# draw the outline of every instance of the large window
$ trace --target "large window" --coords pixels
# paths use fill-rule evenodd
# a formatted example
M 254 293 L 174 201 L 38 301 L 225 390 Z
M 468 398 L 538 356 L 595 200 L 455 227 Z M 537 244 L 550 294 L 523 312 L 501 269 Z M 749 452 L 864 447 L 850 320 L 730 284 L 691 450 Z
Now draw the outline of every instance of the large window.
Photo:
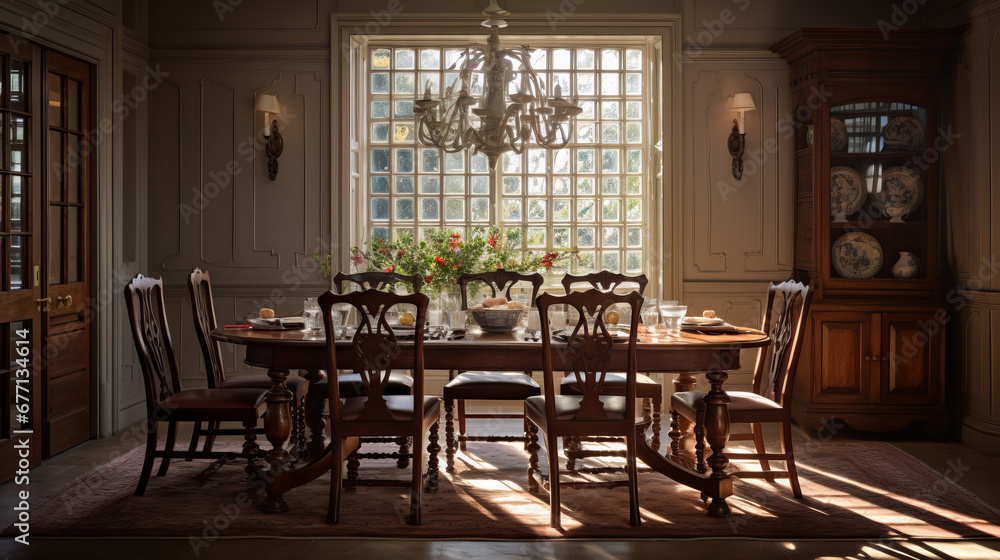
M 648 46 L 634 41 L 602 41 L 601 45 L 540 46 L 533 40 L 532 66 L 543 79 L 550 95 L 558 82 L 565 97 L 577 97 L 584 112 L 576 118 L 571 144 L 557 151 L 529 144 L 521 155 L 507 151 L 497 164 L 498 174 L 492 181 L 486 157 L 466 151 L 452 154 L 418 144 L 414 128 L 413 101 L 427 89 L 438 99 L 459 75 L 450 67 L 462 54 L 462 44 L 427 46 L 427 38 L 410 42 L 397 39 L 390 43 L 369 43 L 362 50 L 358 111 L 359 184 L 364 186 L 363 206 L 357 215 L 368 222 L 355 230 L 370 238 L 395 239 L 405 231 L 420 239 L 434 227 L 464 232 L 475 226 L 496 225 L 523 232 L 522 247 L 533 250 L 576 248 L 580 258 L 570 261 L 574 273 L 603 269 L 629 273 L 643 272 L 657 241 L 650 231 L 653 138 L 650 129 L 650 110 L 657 93 L 650 77 Z M 474 81 L 472 95 L 482 95 L 482 75 Z

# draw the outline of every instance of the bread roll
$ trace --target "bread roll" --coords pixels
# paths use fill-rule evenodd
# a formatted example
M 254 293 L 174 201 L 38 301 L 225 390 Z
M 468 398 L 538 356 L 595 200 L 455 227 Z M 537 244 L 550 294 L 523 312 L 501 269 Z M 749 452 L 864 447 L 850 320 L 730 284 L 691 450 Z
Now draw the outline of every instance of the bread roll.
M 495 298 L 489 298 L 485 299 L 482 303 L 483 307 L 488 308 L 506 304 L 508 303 L 507 297 L 497 297 Z
M 717 313 L 713 310 L 706 310 L 704 311 L 703 312 L 703 317 L 706 318 L 715 318 Z
M 262 308 L 259 312 L 261 318 L 266 319 L 270 319 L 275 317 L 275 310 L 268 308 Z

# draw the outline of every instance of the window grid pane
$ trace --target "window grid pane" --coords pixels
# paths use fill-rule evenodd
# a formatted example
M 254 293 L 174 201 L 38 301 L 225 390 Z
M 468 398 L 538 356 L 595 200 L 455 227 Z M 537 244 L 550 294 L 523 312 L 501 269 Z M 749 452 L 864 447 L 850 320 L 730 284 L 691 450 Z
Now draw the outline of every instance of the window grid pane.
M 421 235 L 435 227 L 469 232 L 472 227 L 495 224 L 524 230 L 522 247 L 534 250 L 579 248 L 581 257 L 572 268 L 576 273 L 604 268 L 618 272 L 640 272 L 648 247 L 645 183 L 650 140 L 644 125 L 642 106 L 649 104 L 643 49 L 619 47 L 537 48 L 531 58 L 549 96 L 558 82 L 565 97 L 577 97 L 584 111 L 573 124 L 573 141 L 561 150 L 550 150 L 530 143 L 521 155 L 508 151 L 500 157 L 497 184 L 492 186 L 485 156 L 467 150 L 452 154 L 418 144 L 412 111 L 414 98 L 427 90 L 438 99 L 457 78 L 457 71 L 447 69 L 456 60 L 462 49 L 401 46 L 372 46 L 368 50 L 366 122 L 362 129 L 371 135 L 368 139 L 368 230 L 374 237 L 412 230 Z M 472 94 L 481 94 L 482 75 L 479 80 Z

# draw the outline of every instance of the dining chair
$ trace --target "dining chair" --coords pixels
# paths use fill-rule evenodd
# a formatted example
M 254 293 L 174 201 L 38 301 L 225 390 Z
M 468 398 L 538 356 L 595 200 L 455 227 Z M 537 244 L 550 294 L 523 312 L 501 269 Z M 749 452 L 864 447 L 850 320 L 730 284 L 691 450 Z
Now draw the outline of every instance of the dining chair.
M 217 327 L 210 273 L 195 267 L 188 276 L 188 285 L 196 334 L 199 342 L 206 369 L 208 387 L 223 389 L 271 389 L 275 383 L 267 374 L 246 375 L 227 379 L 219 342 L 211 338 L 211 332 Z M 304 414 L 309 382 L 305 378 L 289 375 L 284 382 L 285 387 L 292 393 L 293 433 L 293 458 L 304 458 L 306 447 Z M 208 429 L 202 429 L 201 422 L 196 422 L 193 428 L 189 451 L 195 451 L 201 436 L 205 435 L 204 452 L 212 451 L 216 435 L 234 435 L 236 431 L 228 429 L 221 429 L 218 422 L 209 423 Z M 257 433 L 263 433 L 262 429 Z
M 465 400 L 482 400 L 521 401 L 530 396 L 539 395 L 542 389 L 531 377 L 532 371 L 509 371 L 477 370 L 460 372 L 456 375 L 449 371 L 450 380 L 444 387 L 447 472 L 454 473 L 454 456 L 457 447 L 465 451 L 467 441 L 527 441 L 525 432 L 518 436 L 492 435 L 484 436 L 469 436 L 466 432 L 466 418 L 523 418 L 523 414 L 481 413 L 466 413 Z M 541 274 L 525 274 L 498 269 L 490 272 L 460 275 L 458 279 L 461 296 L 461 310 L 468 310 L 468 286 L 485 283 L 493 298 L 502 293 L 510 301 L 512 297 L 512 289 L 520 282 L 530 283 L 532 287 L 530 302 L 534 301 L 544 280 Z M 456 437 L 454 427 L 455 405 L 457 400 L 458 432 Z
M 524 407 L 529 433 L 529 450 L 528 486 L 530 491 L 537 492 L 540 486 L 550 493 L 550 523 L 553 528 L 561 525 L 560 490 L 560 472 L 558 438 L 594 436 L 625 439 L 626 480 L 573 482 L 565 483 L 567 487 L 616 486 L 627 485 L 629 489 L 629 524 L 635 526 L 640 525 L 636 449 L 636 440 L 648 425 L 636 422 L 636 355 L 637 329 L 642 298 L 638 292 L 620 294 L 595 289 L 559 296 L 543 293 L 536 300 L 542 327 L 544 395 L 527 397 Z M 553 359 L 554 353 L 566 353 L 572 358 L 574 376 L 581 390 L 579 395 L 555 394 Z M 630 328 L 626 344 L 615 342 L 605 323 L 604 312 L 613 304 L 625 304 L 631 309 Z M 563 342 L 554 342 L 549 310 L 556 305 L 577 311 L 578 319 Z M 607 370 L 614 348 L 625 355 L 624 390 L 623 395 L 613 395 L 603 391 L 610 374 Z M 542 433 L 548 459 L 548 475 L 543 477 L 538 462 L 538 431 Z
M 333 333 L 332 306 L 339 303 L 349 304 L 359 312 L 360 322 L 352 337 L 351 346 L 364 389 L 363 396 L 343 396 L 340 383 L 328 383 L 332 440 L 327 452 L 332 453 L 331 482 L 327 523 L 339 523 L 341 490 L 343 485 L 354 487 L 359 481 L 350 478 L 342 483 L 344 457 L 341 443 L 344 438 L 367 436 L 391 436 L 412 438 L 412 474 L 410 511 L 408 523 L 419 526 L 421 519 L 422 491 L 435 492 L 438 484 L 438 436 L 441 402 L 440 397 L 424 395 L 423 335 L 428 299 L 423 293 L 400 295 L 373 290 L 344 294 L 325 293 L 319 300 L 326 329 L 328 353 L 328 371 L 337 371 L 336 341 Z M 402 305 L 411 306 L 416 309 L 412 351 L 407 355 L 398 342 L 397 334 L 386 319 L 385 312 Z M 412 369 L 414 382 L 412 395 L 392 395 L 385 392 L 393 368 L 397 364 Z M 422 474 L 423 438 L 429 429 L 427 474 Z
M 561 281 L 566 293 L 570 293 L 575 286 L 583 285 L 587 287 L 607 291 L 621 290 L 633 285 L 640 295 L 648 284 L 648 278 L 643 274 L 632 276 L 605 271 L 581 275 L 566 274 Z M 661 384 L 645 374 L 639 373 L 636 377 L 636 395 L 643 400 L 642 415 L 647 422 L 651 421 L 652 436 L 650 446 L 654 451 L 658 451 L 660 444 L 660 430 L 663 393 Z M 592 450 L 582 449 L 578 441 L 571 439 L 566 452 L 569 458 L 568 469 L 573 470 L 576 458 L 607 455 L 607 450 Z M 625 380 L 621 373 L 611 373 L 605 382 L 604 389 L 608 394 L 623 395 Z M 580 394 L 580 388 L 574 376 L 567 376 L 562 379 L 561 394 Z
M 383 291 L 389 291 L 398 285 L 407 286 L 413 294 L 420 293 L 424 280 L 418 275 L 406 275 L 394 272 L 374 271 L 350 273 L 338 272 L 334 277 L 334 285 L 340 294 L 346 294 L 352 286 L 362 291 L 372 289 Z M 364 388 L 360 372 L 338 372 L 338 381 L 341 385 L 340 390 L 342 396 L 363 396 Z M 403 372 L 392 372 L 382 393 L 394 395 L 411 395 L 413 378 Z M 398 468 L 405 469 L 408 465 L 409 443 L 408 438 L 397 438 L 396 442 L 399 446 L 399 452 L 396 456 Z M 328 392 L 326 375 L 321 380 L 316 382 L 313 394 L 318 397 L 321 404 Z M 355 471 L 358 465 L 355 460 L 365 458 L 384 458 L 384 454 L 365 453 L 359 453 L 352 458 L 351 469 Z M 361 439 L 362 443 L 382 442 L 385 438 L 367 437 Z
M 128 317 L 144 380 L 147 424 L 147 439 L 143 465 L 134 495 L 142 496 L 146 488 L 155 458 L 162 458 L 157 476 L 164 476 L 173 457 L 188 459 L 200 458 L 227 459 L 234 453 L 189 450 L 185 452 L 174 452 L 177 422 L 241 422 L 243 427 L 244 442 L 241 455 L 247 459 L 246 473 L 253 477 L 257 471 L 256 461 L 259 449 L 255 429 L 258 420 L 266 411 L 265 390 L 249 388 L 229 389 L 193 389 L 181 390 L 178 369 L 166 316 L 162 279 L 149 278 L 139 274 L 126 285 L 124 292 Z M 168 422 L 168 430 L 163 450 L 157 450 L 159 422 Z
M 771 283 L 768 289 L 762 330 L 771 337 L 771 345 L 759 352 L 754 369 L 752 392 L 727 391 L 730 400 L 728 410 L 731 423 L 748 423 L 752 431 L 748 434 L 732 434 L 730 440 L 753 440 L 755 452 L 738 452 L 727 447 L 724 455 L 731 460 L 755 460 L 760 462 L 762 471 L 736 470 L 732 476 L 762 478 L 774 483 L 775 478 L 789 478 L 794 497 L 801 499 L 802 495 L 795 468 L 791 428 L 791 407 L 794 376 L 801 349 L 807 315 L 812 294 L 809 287 L 793 280 L 780 283 Z M 679 433 L 677 423 L 680 415 L 694 422 L 696 470 L 706 472 L 704 453 L 705 427 L 705 393 L 696 391 L 681 391 L 673 394 L 670 402 L 671 434 Z M 780 423 L 780 453 L 768 453 L 765 449 L 761 423 Z M 785 461 L 785 471 L 771 470 L 769 461 Z M 678 438 L 672 434 L 672 448 L 675 455 L 679 454 Z

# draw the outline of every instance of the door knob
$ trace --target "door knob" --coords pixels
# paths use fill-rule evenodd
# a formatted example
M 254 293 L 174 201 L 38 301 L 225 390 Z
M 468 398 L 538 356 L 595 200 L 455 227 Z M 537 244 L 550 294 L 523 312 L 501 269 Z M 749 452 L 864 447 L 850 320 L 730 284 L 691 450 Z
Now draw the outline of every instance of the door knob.
M 59 309 L 69 309 L 71 306 L 74 298 L 70 295 L 60 297 L 56 297 L 55 300 Z
M 44 297 L 46 298 L 37 299 L 36 302 L 37 310 L 43 312 L 49 312 L 49 305 L 53 299 L 50 297 Z

